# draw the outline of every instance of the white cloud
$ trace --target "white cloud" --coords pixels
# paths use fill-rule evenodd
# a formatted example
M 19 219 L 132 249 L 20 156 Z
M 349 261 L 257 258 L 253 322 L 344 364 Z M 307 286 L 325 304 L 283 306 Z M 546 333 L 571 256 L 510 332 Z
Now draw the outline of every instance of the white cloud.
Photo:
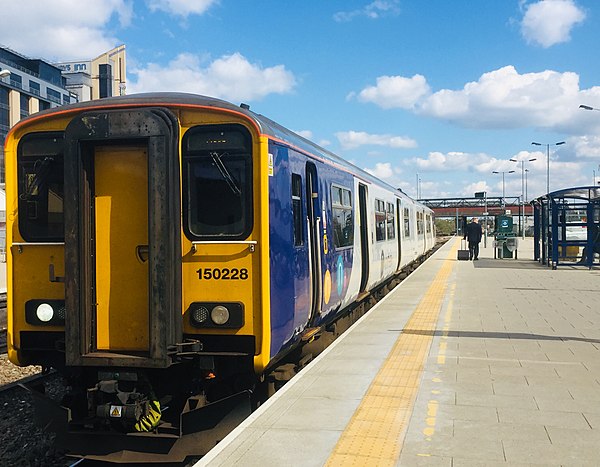
M 173 15 L 185 17 L 192 14 L 200 15 L 207 11 L 210 7 L 218 2 L 218 0 L 192 0 L 194 1 L 186 0 L 147 0 L 148 8 L 152 11 L 162 11 Z
M 348 22 L 358 17 L 365 17 L 371 19 L 378 19 L 385 16 L 395 15 L 399 14 L 400 10 L 398 6 L 398 0 L 376 0 L 361 8 L 349 11 L 342 11 L 335 13 L 333 17 L 336 22 Z
M 507 66 L 497 70 L 483 74 L 478 81 L 467 83 L 461 91 L 442 90 L 430 95 L 421 105 L 419 111 L 424 114 L 452 121 L 468 127 L 511 128 L 526 126 L 545 127 L 549 128 L 566 124 L 577 110 L 576 102 L 579 95 L 579 76 L 571 71 L 562 73 L 548 70 L 542 72 L 519 74 L 513 66 Z
M 462 195 L 470 197 L 474 196 L 474 193 L 479 192 L 489 192 L 490 188 L 486 181 L 479 181 L 466 185 L 462 191 Z
M 313 137 L 313 132 L 309 130 L 298 130 L 300 131 L 295 131 L 295 133 L 307 139 L 311 140 Z
M 423 76 L 418 74 L 410 78 L 399 76 L 382 76 L 377 78 L 377 84 L 374 86 L 369 86 L 358 93 L 357 99 L 362 102 L 371 102 L 385 109 L 394 108 L 403 108 L 408 109 L 413 108 L 418 101 L 430 93 L 430 88 Z M 356 94 L 352 93 L 347 98 L 352 98 Z
M 569 138 L 568 142 L 569 146 L 573 146 L 577 158 L 594 160 L 592 159 L 600 160 L 600 136 L 596 135 L 585 135 L 585 136 Z
M 437 171 L 444 172 L 462 170 L 476 170 L 479 165 L 489 162 L 492 158 L 484 154 L 472 154 L 461 152 L 452 152 L 444 153 L 435 151 L 429 153 L 427 158 L 412 158 L 405 161 L 405 164 L 413 167 L 419 171 Z
M 377 85 L 368 87 L 357 93 L 350 94 L 349 98 L 356 96 L 363 102 L 372 102 L 382 108 L 400 108 L 409 109 L 418 114 L 450 122 L 463 127 L 502 129 L 529 127 L 540 128 L 564 133 L 579 134 L 592 131 L 600 133 L 600 117 L 578 109 L 580 103 L 600 107 L 600 85 L 581 90 L 579 86 L 579 74 L 572 72 L 559 72 L 551 70 L 521 74 L 512 66 L 506 66 L 483 74 L 478 80 L 466 83 L 461 90 L 442 89 L 432 93 L 425 78 L 419 74 L 409 78 L 398 76 L 384 76 L 377 78 Z
M 121 26 L 128 26 L 133 16 L 132 4 L 126 0 L 53 0 L 51 7 L 46 0 L 29 0 L 25 2 L 2 2 L 2 26 L 0 30 L 0 43 L 28 56 L 55 61 L 86 59 L 92 58 L 118 45 L 120 41 L 106 30 L 106 26 L 115 14 L 118 18 Z M 28 20 L 25 28 L 23 21 L 24 17 Z
M 573 27 L 584 20 L 586 16 L 584 11 L 576 5 L 573 0 L 542 0 L 526 7 L 525 14 L 521 26 L 521 32 L 525 39 L 530 43 L 534 43 L 546 48 L 550 47 L 556 44 L 566 42 L 570 40 L 570 33 Z
M 341 144 L 343 149 L 352 149 L 366 145 L 372 145 L 389 147 L 394 148 L 413 148 L 417 146 L 416 141 L 410 138 L 402 136 L 397 136 L 386 134 L 371 134 L 364 132 L 348 131 L 346 132 L 339 132 L 335 134 Z
M 394 177 L 396 174 L 392 167 L 391 163 L 388 162 L 384 163 L 376 163 L 375 168 L 371 169 L 367 168 L 363 169 L 367 172 L 380 179 L 384 180 L 388 180 Z
M 220 57 L 204 68 L 197 56 L 183 52 L 165 66 L 154 64 L 148 64 L 146 68 L 140 68 L 132 70 L 132 74 L 137 76 L 137 81 L 128 83 L 129 92 L 141 92 L 164 91 L 167 84 L 170 91 L 187 92 L 206 95 L 226 99 L 232 101 L 259 100 L 269 94 L 281 94 L 290 92 L 296 84 L 295 76 L 282 65 L 263 68 L 259 65 L 248 61 L 245 57 L 238 53 Z

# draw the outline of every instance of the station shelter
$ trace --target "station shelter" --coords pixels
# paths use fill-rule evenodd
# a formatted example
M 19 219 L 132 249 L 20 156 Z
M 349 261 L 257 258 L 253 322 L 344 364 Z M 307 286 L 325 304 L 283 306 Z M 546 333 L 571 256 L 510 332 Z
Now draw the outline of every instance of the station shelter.
M 589 267 L 600 266 L 600 187 L 588 186 L 565 189 L 546 194 L 530 202 L 534 208 L 534 259 L 555 269 L 560 266 L 572 266 L 577 265 Z

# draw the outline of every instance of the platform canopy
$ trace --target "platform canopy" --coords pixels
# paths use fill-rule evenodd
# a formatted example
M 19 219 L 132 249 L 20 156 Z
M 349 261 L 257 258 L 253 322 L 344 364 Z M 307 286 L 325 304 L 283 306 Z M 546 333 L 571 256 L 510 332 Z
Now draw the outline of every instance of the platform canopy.
M 600 265 L 596 258 L 600 252 L 600 186 L 584 186 L 563 189 L 549 193 L 535 199 L 531 203 L 534 208 L 534 258 L 539 261 L 550 266 L 554 269 L 562 265 L 568 266 L 581 265 L 591 268 Z
M 568 188 L 552 192 L 544 195 L 532 201 L 532 203 L 540 202 L 549 198 L 557 199 L 561 198 L 565 199 L 569 198 L 587 200 L 592 201 L 596 201 L 600 199 L 600 186 L 584 186 L 580 187 Z

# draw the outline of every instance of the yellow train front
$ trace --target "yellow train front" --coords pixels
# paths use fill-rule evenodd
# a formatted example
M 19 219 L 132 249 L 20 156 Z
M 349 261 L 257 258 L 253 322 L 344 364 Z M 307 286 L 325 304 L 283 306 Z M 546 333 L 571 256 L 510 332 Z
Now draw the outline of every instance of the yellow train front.
M 14 127 L 6 141 L 7 242 L 8 250 L 8 337 L 10 361 L 18 365 L 38 365 L 59 370 L 67 379 L 71 390 L 59 404 L 39 395 L 42 411 L 74 454 L 132 460 L 178 460 L 189 454 L 203 454 L 241 418 L 249 413 L 256 381 L 270 360 L 268 262 L 267 192 L 269 165 L 265 139 L 248 111 L 217 100 L 186 95 L 166 94 L 116 98 L 64 107 L 34 115 Z

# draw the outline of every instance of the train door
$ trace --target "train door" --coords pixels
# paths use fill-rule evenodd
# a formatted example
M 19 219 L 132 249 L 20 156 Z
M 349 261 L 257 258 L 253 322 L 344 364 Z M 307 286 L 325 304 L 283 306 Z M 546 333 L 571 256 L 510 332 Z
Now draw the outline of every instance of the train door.
M 401 200 L 397 199 L 396 207 L 397 231 L 398 251 L 398 255 L 397 270 L 400 270 L 402 262 L 402 239 L 403 233 L 402 212 L 403 214 Z
M 181 340 L 181 274 L 179 184 L 179 164 L 177 154 L 177 123 L 170 112 L 158 108 L 138 111 L 88 112 L 77 117 L 68 125 L 65 135 L 65 295 L 69 318 L 66 323 L 66 358 L 69 365 L 100 365 L 108 359 L 116 366 L 165 367 L 171 363 L 169 353 Z
M 148 262 L 138 259 L 148 247 L 148 217 L 147 196 L 148 190 L 147 151 L 145 146 L 131 146 L 97 146 L 93 148 L 94 192 L 92 202 L 94 211 L 93 226 L 94 231 L 90 233 L 95 245 L 95 282 L 96 316 L 95 330 L 97 350 L 119 350 L 148 352 Z
M 361 293 L 365 292 L 367 287 L 369 274 L 369 248 L 368 225 L 368 211 L 367 206 L 368 199 L 367 186 L 359 183 L 359 214 L 360 224 L 361 258 L 362 267 L 361 268 L 361 276 L 360 291 Z
M 420 249 L 418 253 L 419 255 L 423 254 L 426 250 L 426 246 L 425 223 L 425 216 L 423 210 L 417 210 L 417 218 L 418 232 L 420 236 Z
M 307 212 L 309 253 L 311 293 L 311 310 L 309 322 L 313 320 L 320 313 L 322 292 L 321 255 L 321 209 L 319 203 L 319 193 L 317 171 L 315 164 L 308 162 L 306 168 Z

